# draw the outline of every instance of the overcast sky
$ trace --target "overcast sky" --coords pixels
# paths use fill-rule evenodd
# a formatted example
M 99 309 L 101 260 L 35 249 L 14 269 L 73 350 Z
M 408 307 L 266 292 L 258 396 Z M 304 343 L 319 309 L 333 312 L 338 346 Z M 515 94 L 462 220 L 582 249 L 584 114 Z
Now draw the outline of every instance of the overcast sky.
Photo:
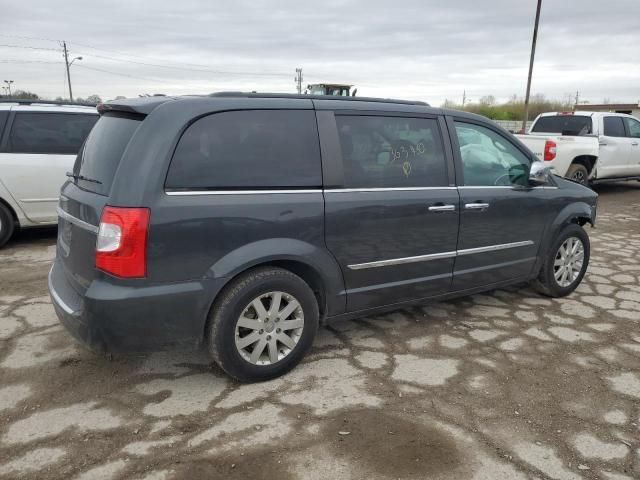
M 50 97 L 67 96 L 64 65 L 57 40 L 67 40 L 71 57 L 83 56 L 71 66 L 73 94 L 82 98 L 94 93 L 106 98 L 152 93 L 181 94 L 233 90 L 295 92 L 295 67 L 303 67 L 304 83 L 339 82 L 356 84 L 359 95 L 417 99 L 439 105 L 447 98 L 460 102 L 464 89 L 472 102 L 487 94 L 503 100 L 514 94 L 524 96 L 536 0 L 299 1 L 251 0 L 94 1 L 80 0 L 0 0 L 3 19 L 0 37 L 0 47 L 0 80 L 13 79 L 15 87 Z M 559 100 L 579 90 L 581 97 L 594 103 L 606 100 L 640 102 L 640 0 L 543 0 L 532 91 Z

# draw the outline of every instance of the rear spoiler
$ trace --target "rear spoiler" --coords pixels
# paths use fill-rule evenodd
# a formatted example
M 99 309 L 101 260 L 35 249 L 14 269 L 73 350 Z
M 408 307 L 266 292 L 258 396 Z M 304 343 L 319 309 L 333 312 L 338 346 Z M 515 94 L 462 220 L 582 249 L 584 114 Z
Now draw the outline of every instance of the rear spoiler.
M 104 103 L 97 104 L 97 110 L 101 115 L 110 112 L 120 112 L 145 116 L 149 114 L 160 105 L 168 101 L 176 100 L 172 97 L 160 96 L 155 96 L 149 97 L 115 100 Z

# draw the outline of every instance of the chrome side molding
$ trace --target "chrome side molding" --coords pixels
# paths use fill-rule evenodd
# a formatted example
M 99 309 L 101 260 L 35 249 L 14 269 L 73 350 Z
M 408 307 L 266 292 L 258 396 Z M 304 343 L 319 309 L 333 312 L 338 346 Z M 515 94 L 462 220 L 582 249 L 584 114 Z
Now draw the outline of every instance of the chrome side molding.
M 404 264 L 410 263 L 423 262 L 441 259 L 452 258 L 460 256 L 476 254 L 534 245 L 534 241 L 528 240 L 526 241 L 514 242 L 503 244 L 494 245 L 439 253 L 408 257 L 369 262 L 357 264 L 347 265 L 350 270 L 357 270 Z

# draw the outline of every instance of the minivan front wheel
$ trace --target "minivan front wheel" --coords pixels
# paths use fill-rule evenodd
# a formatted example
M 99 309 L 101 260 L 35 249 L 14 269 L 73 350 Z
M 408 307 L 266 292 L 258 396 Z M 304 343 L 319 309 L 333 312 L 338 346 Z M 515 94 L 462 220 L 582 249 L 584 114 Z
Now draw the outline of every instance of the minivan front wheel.
M 216 302 L 209 317 L 206 339 L 211 354 L 215 362 L 230 376 L 244 382 L 261 381 L 279 376 L 289 371 L 299 363 L 311 346 L 317 330 L 319 317 L 317 301 L 313 292 L 306 282 L 292 272 L 279 268 L 260 268 L 242 275 L 225 288 Z
M 5 245 L 12 235 L 15 227 L 15 224 L 11 212 L 0 202 L 0 248 Z
M 561 231 L 551 248 L 547 253 L 539 277 L 533 284 L 541 293 L 553 297 L 560 297 L 568 295 L 575 290 L 582 280 L 587 270 L 590 254 L 590 244 L 588 235 L 582 227 L 575 224 L 570 224 Z

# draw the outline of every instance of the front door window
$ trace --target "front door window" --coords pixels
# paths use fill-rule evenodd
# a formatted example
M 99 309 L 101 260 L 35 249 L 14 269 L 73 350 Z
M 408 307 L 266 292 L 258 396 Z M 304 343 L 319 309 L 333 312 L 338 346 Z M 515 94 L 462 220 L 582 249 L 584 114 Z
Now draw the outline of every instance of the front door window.
M 503 136 L 485 127 L 469 123 L 455 122 L 458 140 L 463 167 L 464 181 L 464 186 L 527 186 L 530 167 L 530 159 L 525 155 Z

